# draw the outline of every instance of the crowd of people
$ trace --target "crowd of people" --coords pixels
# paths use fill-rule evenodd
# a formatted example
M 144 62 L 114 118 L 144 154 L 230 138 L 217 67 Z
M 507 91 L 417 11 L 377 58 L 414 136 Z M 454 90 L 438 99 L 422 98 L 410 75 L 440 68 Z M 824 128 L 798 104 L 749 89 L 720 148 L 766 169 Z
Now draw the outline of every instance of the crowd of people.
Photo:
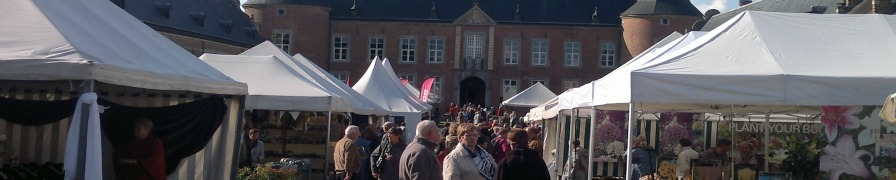
M 448 122 L 463 122 L 476 124 L 485 123 L 492 123 L 493 127 L 496 124 L 506 124 L 523 126 L 524 124 L 521 116 L 517 116 L 516 112 L 512 111 L 504 111 L 501 106 L 497 108 L 493 107 L 484 107 L 478 104 L 468 103 L 462 105 L 451 103 L 450 102 L 446 120 Z
M 451 122 L 441 129 L 435 121 L 426 120 L 421 122 L 414 129 L 417 135 L 414 139 L 407 140 L 403 139 L 404 129 L 395 127 L 390 123 L 385 123 L 378 130 L 380 142 L 364 147 L 358 141 L 366 141 L 371 139 L 361 138 L 358 126 L 349 126 L 345 132 L 345 137 L 336 143 L 334 154 L 335 167 L 337 179 L 375 179 L 392 180 L 401 179 L 452 180 L 481 179 L 485 180 L 518 179 L 551 179 L 546 164 L 542 157 L 541 129 L 539 127 L 517 128 L 502 126 L 493 126 L 485 121 L 477 123 L 467 122 Z M 372 149 L 368 156 L 364 153 L 365 148 Z M 364 169 L 370 170 L 368 174 Z

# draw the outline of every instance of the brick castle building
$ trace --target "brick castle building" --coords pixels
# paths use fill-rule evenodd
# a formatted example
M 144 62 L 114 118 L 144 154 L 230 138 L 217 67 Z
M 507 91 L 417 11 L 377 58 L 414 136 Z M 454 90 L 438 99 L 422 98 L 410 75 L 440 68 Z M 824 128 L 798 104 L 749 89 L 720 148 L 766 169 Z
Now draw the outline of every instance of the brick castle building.
M 246 13 L 257 26 L 260 33 L 289 53 L 300 53 L 348 84 L 362 76 L 374 55 L 390 59 L 397 74 L 416 87 L 427 77 L 437 77 L 432 93 L 440 97 L 435 106 L 444 108 L 449 102 L 472 102 L 496 107 L 503 100 L 538 82 L 543 83 L 556 94 L 604 76 L 674 31 L 685 33 L 703 15 L 687 0 L 439 0 L 250 0 L 243 4 Z

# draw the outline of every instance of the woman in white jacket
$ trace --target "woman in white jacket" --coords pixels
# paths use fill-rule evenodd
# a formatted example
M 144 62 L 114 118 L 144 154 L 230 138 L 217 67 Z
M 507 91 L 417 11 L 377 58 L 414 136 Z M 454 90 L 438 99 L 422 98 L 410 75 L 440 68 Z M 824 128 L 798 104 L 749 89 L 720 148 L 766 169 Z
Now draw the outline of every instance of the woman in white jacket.
M 494 178 L 497 166 L 493 158 L 484 148 L 477 146 L 477 140 L 480 135 L 477 127 L 470 123 L 465 123 L 458 126 L 456 130 L 459 142 L 456 146 L 444 159 L 443 172 L 443 179 L 448 180 L 490 180 Z

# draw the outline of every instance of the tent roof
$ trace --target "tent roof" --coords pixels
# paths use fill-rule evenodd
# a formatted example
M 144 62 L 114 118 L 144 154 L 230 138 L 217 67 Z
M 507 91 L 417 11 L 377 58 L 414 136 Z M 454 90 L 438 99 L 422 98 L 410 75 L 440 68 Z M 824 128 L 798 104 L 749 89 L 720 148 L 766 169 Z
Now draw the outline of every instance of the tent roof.
M 683 37 L 682 33 L 673 32 L 643 52 L 627 62 L 612 72 L 600 79 L 576 88 L 570 89 L 558 96 L 559 100 L 558 105 L 560 109 L 569 109 L 574 108 L 595 106 L 595 103 L 604 99 L 593 99 L 595 95 L 603 97 L 600 92 L 607 92 L 606 90 L 602 91 L 595 91 L 595 83 L 601 83 L 605 84 L 609 81 L 613 82 L 608 87 L 623 88 L 628 88 L 628 83 L 627 85 L 629 74 L 626 72 L 630 72 L 632 68 L 654 57 L 658 54 L 666 52 L 670 47 L 680 43 L 684 39 L 695 39 L 694 35 L 690 35 L 698 32 L 691 32 L 688 37 Z M 607 94 L 610 96 L 616 96 L 627 95 L 629 91 L 618 90 L 619 93 Z M 674 44 L 667 47 L 667 44 Z M 627 98 L 624 103 L 628 103 Z M 610 98 L 615 100 L 619 98 Z
M 311 80 L 301 75 L 286 64 L 284 60 L 274 56 L 223 55 L 211 54 L 205 54 L 199 57 L 210 65 L 231 77 L 248 85 L 249 94 L 246 100 L 246 106 L 250 109 L 289 110 L 318 111 L 349 111 L 348 103 L 317 85 Z
M 365 97 L 312 62 L 303 56 L 298 54 L 291 56 L 269 41 L 265 41 L 239 55 L 263 56 L 267 56 L 271 55 L 281 60 L 291 69 L 297 72 L 301 76 L 311 81 L 320 88 L 336 96 L 341 97 L 350 103 L 351 112 L 364 115 L 368 115 L 375 114 L 384 115 L 388 113 L 385 109 L 374 103 Z
M 369 99 L 393 113 L 405 113 L 409 112 L 416 113 L 421 113 L 428 110 L 417 104 L 416 105 L 417 100 L 404 93 L 407 89 L 399 83 L 395 83 L 393 79 L 397 79 L 396 75 L 391 77 L 379 59 L 374 59 L 369 66 L 366 72 L 355 84 L 352 88 Z
M 412 104 L 417 107 L 427 110 L 432 109 L 432 106 L 425 102 L 419 101 L 419 91 L 415 94 L 408 88 L 401 88 L 401 91 L 412 99 Z M 399 78 L 392 67 L 390 61 L 386 57 L 381 63 L 385 71 L 389 76 L 393 83 L 401 87 L 406 87 L 401 82 Z
M 503 105 L 508 106 L 531 107 L 535 107 L 541 105 L 557 96 L 556 94 L 555 94 L 546 87 L 540 83 L 537 83 L 501 103 Z
M 0 12 L 6 12 L 0 19 L 0 60 L 0 79 L 15 80 L 94 80 L 106 83 L 139 88 L 162 90 L 181 90 L 219 94 L 247 94 L 246 85 L 231 79 L 203 62 L 143 23 L 106 0 L 74 0 L 62 1 L 40 0 L 17 0 L 5 2 L 0 8 Z
M 894 28 L 896 17 L 889 15 L 841 15 L 761 12 L 748 11 L 741 14 L 686 46 L 656 59 L 656 63 L 646 65 L 633 71 L 631 75 L 631 101 L 642 103 L 742 104 L 755 105 L 815 106 L 828 105 L 881 105 L 880 98 L 892 93 L 896 79 L 896 74 L 892 69 L 896 64 L 892 59 L 896 54 L 893 48 L 896 42 Z

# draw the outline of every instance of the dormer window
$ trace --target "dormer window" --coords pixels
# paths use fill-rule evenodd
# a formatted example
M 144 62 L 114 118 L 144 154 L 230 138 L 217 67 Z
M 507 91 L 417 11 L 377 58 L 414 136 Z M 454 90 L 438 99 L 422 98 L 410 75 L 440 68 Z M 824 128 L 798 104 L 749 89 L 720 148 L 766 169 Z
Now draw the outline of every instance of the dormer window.
M 286 9 L 284 8 L 278 8 L 277 10 L 277 14 L 278 16 L 282 16 L 286 15 Z

